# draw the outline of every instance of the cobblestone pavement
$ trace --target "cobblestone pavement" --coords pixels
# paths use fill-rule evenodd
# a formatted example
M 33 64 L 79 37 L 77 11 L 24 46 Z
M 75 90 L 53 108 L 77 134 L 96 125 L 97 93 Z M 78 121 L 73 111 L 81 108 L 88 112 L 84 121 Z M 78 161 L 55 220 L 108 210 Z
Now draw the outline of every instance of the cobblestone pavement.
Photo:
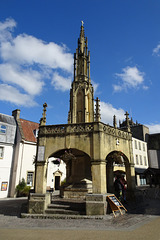
M 119 240 L 160 240 L 160 200 L 156 199 L 149 199 L 144 202 L 140 202 L 126 206 L 128 211 L 125 215 L 120 215 L 115 218 L 111 215 L 107 215 L 100 219 L 94 219 L 96 218 L 88 219 L 42 219 L 24 218 L 20 218 L 20 212 L 27 212 L 27 199 L 8 199 L 4 200 L 0 200 L 0 240 L 47 240 L 49 239 L 56 240 L 107 240 L 117 239 Z
M 20 218 L 20 212 L 27 212 L 27 199 L 22 198 L 20 199 L 14 199 L 0 200 L 0 228 L 6 229 L 8 228 L 12 229 L 16 228 L 21 229 L 39 229 L 37 228 L 44 229 L 88 229 L 93 230 L 97 229 L 102 230 L 125 230 L 129 231 L 135 229 L 141 225 L 142 225 L 153 220 L 160 215 L 160 200 L 156 199 L 148 200 L 141 203 L 137 203 L 126 206 L 128 212 L 123 215 L 119 215 L 115 218 L 112 214 L 104 216 L 103 218 L 98 219 L 94 218 L 90 219 L 79 219 L 75 217 L 75 219 L 42 219 L 24 218 Z

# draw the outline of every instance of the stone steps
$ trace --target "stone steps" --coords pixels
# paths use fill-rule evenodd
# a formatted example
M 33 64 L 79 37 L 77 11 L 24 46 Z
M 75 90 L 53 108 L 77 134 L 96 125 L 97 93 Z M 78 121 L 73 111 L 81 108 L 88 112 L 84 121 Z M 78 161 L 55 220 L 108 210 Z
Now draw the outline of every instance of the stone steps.
M 58 196 L 54 196 L 53 195 L 51 205 L 50 203 L 45 211 L 45 214 L 50 214 L 54 215 L 58 214 L 65 215 L 84 215 L 86 214 L 85 207 L 85 201 L 73 199 L 67 199 L 61 198 Z
M 51 209 L 46 209 L 45 212 L 45 214 L 59 214 L 63 215 L 61 214 L 68 215 L 80 215 L 80 212 L 71 210 L 61 209 L 60 208 L 56 209 L 52 208 L 54 209 L 49 208 Z

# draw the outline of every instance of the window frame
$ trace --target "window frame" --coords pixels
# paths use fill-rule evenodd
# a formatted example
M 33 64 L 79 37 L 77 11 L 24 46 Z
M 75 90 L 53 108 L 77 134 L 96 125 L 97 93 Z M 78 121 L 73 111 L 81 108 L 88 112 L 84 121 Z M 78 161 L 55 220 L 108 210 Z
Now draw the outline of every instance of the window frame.
M 137 140 L 134 140 L 135 145 L 135 149 L 137 149 Z
M 139 165 L 139 161 L 138 154 L 135 155 L 136 159 L 136 165 Z
M 34 171 L 27 171 L 26 182 L 27 186 L 33 187 L 34 185 Z M 32 174 L 32 182 L 31 180 L 29 184 L 28 181 L 29 183 L 29 177 L 28 179 L 29 174 Z M 30 184 L 31 182 L 32 184 L 33 185 Z
M 143 143 L 143 150 L 144 152 L 146 148 L 145 147 L 145 143 Z
M 0 134 L 6 134 L 7 130 L 7 126 L 4 124 L 0 124 Z
M 0 149 L 2 149 L 2 153 L 0 150 L 0 159 L 3 159 L 4 157 L 4 147 L 2 146 L 0 146 Z
M 147 158 L 148 157 L 144 156 L 144 165 L 147 166 Z

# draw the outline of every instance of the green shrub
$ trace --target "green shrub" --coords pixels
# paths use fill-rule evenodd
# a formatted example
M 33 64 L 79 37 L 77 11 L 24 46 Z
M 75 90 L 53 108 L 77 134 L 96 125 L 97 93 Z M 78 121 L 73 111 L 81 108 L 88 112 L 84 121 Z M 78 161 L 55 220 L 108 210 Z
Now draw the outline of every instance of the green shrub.
M 29 195 L 29 192 L 31 188 L 29 185 L 28 187 L 23 177 L 22 179 L 16 187 L 16 196 L 19 197 L 25 197 Z
M 65 185 L 66 183 L 66 179 L 65 179 L 61 182 L 61 186 Z

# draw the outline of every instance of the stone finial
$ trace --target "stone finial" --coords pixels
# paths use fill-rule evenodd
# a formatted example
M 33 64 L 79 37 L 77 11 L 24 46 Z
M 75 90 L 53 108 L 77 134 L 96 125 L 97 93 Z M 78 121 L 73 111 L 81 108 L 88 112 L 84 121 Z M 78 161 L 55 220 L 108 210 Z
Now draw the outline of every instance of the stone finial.
M 44 103 L 43 106 L 43 111 L 42 118 L 40 120 L 40 126 L 46 125 L 46 113 L 47 103 Z
M 117 128 L 117 122 L 115 114 L 113 117 L 113 124 L 114 128 Z
M 95 101 L 96 101 L 96 108 L 95 112 L 96 110 L 95 115 L 95 122 L 99 122 L 101 118 L 100 111 L 100 103 L 99 105 L 100 99 L 99 101 L 98 96 Z
M 126 125 L 128 132 L 132 131 L 130 129 L 129 118 L 129 114 L 126 110 L 125 117 L 126 115 Z
M 83 26 L 84 25 L 84 21 L 82 20 L 81 22 L 81 26 Z

